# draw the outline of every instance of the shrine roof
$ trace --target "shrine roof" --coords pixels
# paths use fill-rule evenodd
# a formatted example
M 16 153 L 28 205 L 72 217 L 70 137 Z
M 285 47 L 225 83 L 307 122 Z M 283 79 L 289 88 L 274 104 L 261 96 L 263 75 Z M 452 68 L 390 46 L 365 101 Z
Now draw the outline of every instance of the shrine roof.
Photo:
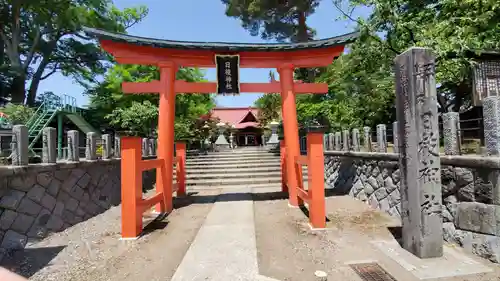
M 250 111 L 257 119 L 258 109 L 254 107 L 236 107 L 230 108 L 232 107 L 224 108 L 219 107 L 212 109 L 212 113 L 213 117 L 219 118 L 220 122 L 227 123 L 231 124 L 237 126 L 235 127 L 241 127 L 241 125 L 239 126 L 238 125 L 246 116 Z M 250 123 L 249 121 L 245 123 Z
M 98 29 L 90 28 L 84 28 L 84 31 L 90 36 L 98 38 L 100 40 L 109 40 L 117 42 L 126 43 L 141 46 L 145 46 L 161 48 L 176 49 L 207 50 L 223 52 L 235 52 L 252 51 L 256 52 L 263 51 L 290 51 L 326 48 L 345 45 L 354 42 L 358 37 L 360 33 L 356 32 L 319 40 L 315 40 L 301 43 L 241 43 L 219 42 L 204 42 L 182 41 L 169 40 L 150 38 L 110 32 Z

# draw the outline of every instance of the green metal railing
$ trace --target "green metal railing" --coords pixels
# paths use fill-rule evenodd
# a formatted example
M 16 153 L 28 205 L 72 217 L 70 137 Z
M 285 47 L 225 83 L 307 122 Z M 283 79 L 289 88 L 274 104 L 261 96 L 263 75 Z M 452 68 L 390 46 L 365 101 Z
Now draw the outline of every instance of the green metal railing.
M 37 109 L 32 117 L 28 121 L 26 125 L 28 129 L 29 141 L 29 148 L 31 153 L 35 154 L 33 148 L 39 139 L 42 134 L 43 129 L 47 127 L 52 121 L 60 112 L 75 113 L 77 112 L 76 102 L 76 98 L 66 95 L 51 95 L 43 98 L 41 105 Z

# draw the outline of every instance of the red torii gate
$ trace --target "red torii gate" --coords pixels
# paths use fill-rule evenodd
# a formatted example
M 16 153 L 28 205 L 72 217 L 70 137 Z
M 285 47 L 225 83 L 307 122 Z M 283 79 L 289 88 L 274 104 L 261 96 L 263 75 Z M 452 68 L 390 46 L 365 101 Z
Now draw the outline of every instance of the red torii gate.
M 357 38 L 357 34 L 353 33 L 331 38 L 300 43 L 262 44 L 194 42 L 163 40 L 112 33 L 97 29 L 85 28 L 86 33 L 99 39 L 102 48 L 113 55 L 118 63 L 127 64 L 156 65 L 160 70 L 160 81 L 134 83 L 126 82 L 122 84 L 123 92 L 136 94 L 145 93 L 159 93 L 158 155 L 156 160 L 140 160 L 140 153 L 136 150 L 140 149 L 140 140 L 122 139 L 122 238 L 135 238 L 142 232 L 142 214 L 146 208 L 156 204 L 158 212 L 168 212 L 172 211 L 173 175 L 173 163 L 177 162 L 182 167 L 185 155 L 174 161 L 174 135 L 175 101 L 176 93 L 215 93 L 218 85 L 214 82 L 188 82 L 175 79 L 178 67 L 192 67 L 211 68 L 215 67 L 215 55 L 239 54 L 240 66 L 248 68 L 277 68 L 281 80 L 268 83 L 240 83 L 240 93 L 282 93 L 282 112 L 285 141 L 283 155 L 286 150 L 285 166 L 281 167 L 286 178 L 283 189 L 289 191 L 289 205 L 298 206 L 304 200 L 314 202 L 319 200 L 302 189 L 301 172 L 296 167 L 308 164 L 308 160 L 300 155 L 295 94 L 318 94 L 327 93 L 328 85 L 324 83 L 295 83 L 293 77 L 294 69 L 327 66 L 337 57 L 343 53 L 345 45 L 352 42 Z M 141 175 L 142 171 L 154 168 L 158 170 L 156 184 L 157 194 L 151 198 L 142 201 Z M 178 169 L 180 176 L 177 193 L 185 193 L 184 171 Z M 311 137 L 313 144 L 308 144 L 318 150 L 317 142 L 321 142 L 321 153 L 315 152 L 310 155 L 322 155 L 322 137 Z M 324 209 L 322 218 L 311 220 L 313 227 L 324 227 Z M 321 189 L 324 198 L 323 179 L 314 179 L 314 185 Z M 311 165 L 309 173 L 323 168 L 323 161 L 319 161 L 321 166 Z

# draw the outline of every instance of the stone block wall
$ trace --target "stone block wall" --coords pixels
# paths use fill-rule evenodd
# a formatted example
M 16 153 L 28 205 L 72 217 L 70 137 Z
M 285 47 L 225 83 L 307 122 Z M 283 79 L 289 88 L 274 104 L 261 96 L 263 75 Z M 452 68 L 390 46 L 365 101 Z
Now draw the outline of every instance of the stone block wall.
M 29 241 L 43 238 L 52 232 L 58 232 L 101 213 L 113 206 L 118 205 L 121 199 L 120 186 L 120 159 L 61 163 L 47 165 L 41 164 L 25 166 L 0 166 L 0 261 L 5 254 L 13 250 L 22 249 Z M 144 172 L 144 188 L 151 187 L 154 180 L 154 170 Z
M 463 247 L 468 251 L 496 263 L 500 263 L 500 206 L 493 204 L 492 185 L 488 178 L 494 170 L 488 167 L 471 168 L 443 165 L 441 173 L 443 204 L 442 208 L 443 222 L 443 238 L 448 242 L 457 244 Z M 386 212 L 392 216 L 401 219 L 400 172 L 396 154 L 380 153 L 367 153 L 362 157 L 345 157 L 325 155 L 325 183 L 327 187 L 327 194 L 346 195 L 348 194 L 368 204 L 372 207 Z

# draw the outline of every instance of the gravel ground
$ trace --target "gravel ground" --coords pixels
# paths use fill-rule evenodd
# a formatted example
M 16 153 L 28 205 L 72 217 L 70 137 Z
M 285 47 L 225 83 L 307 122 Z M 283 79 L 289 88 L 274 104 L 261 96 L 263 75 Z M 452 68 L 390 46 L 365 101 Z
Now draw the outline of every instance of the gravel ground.
M 366 204 L 347 196 L 331 197 L 327 199 L 327 210 L 329 221 L 327 230 L 311 231 L 308 225 L 308 219 L 300 209 L 289 208 L 286 200 L 275 196 L 276 200 L 268 201 L 262 200 L 266 196 L 257 194 L 254 207 L 259 265 L 260 274 L 280 280 L 301 281 L 316 280 L 314 274 L 317 269 L 328 273 L 328 280 L 357 281 L 363 281 L 346 263 L 350 262 L 371 261 L 376 261 L 398 280 L 410 281 L 417 280 L 412 274 L 406 271 L 398 264 L 372 246 L 370 240 L 388 240 L 394 237 L 388 229 L 397 229 L 400 223 L 384 213 L 369 208 Z M 434 279 L 445 281 L 483 281 L 500 280 L 500 266 L 482 260 L 488 266 L 495 269 L 494 273 L 475 276 Z M 476 257 L 472 257 L 476 260 L 481 260 Z
M 100 215 L 67 229 L 63 232 L 54 234 L 40 242 L 31 245 L 24 251 L 18 252 L 10 259 L 3 266 L 32 280 L 56 281 L 97 281 L 101 280 L 120 281 L 137 281 L 170 280 L 176 269 L 197 233 L 217 196 L 218 191 L 203 191 L 175 202 L 177 208 L 166 218 L 154 221 L 146 227 L 146 234 L 138 240 L 132 241 L 120 241 L 120 207 L 115 207 Z M 144 219 L 151 221 L 154 216 L 148 215 Z

